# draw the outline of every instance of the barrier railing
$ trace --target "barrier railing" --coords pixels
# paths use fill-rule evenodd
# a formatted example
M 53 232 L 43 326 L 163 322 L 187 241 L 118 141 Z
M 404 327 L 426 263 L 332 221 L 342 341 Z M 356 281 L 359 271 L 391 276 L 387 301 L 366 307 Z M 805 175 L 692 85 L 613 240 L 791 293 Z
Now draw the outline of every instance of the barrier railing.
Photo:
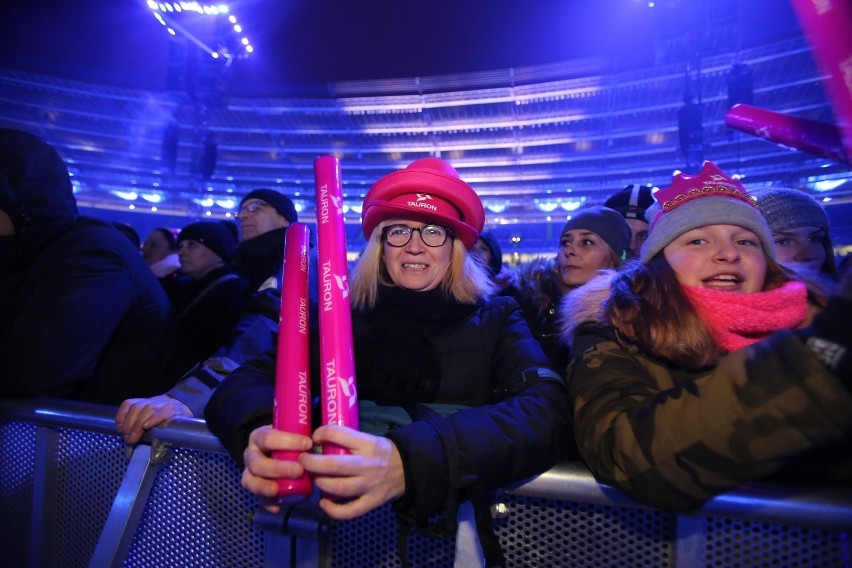
M 239 470 L 201 420 L 179 419 L 150 431 L 137 446 L 127 447 L 113 429 L 115 408 L 74 402 L 43 399 L 0 403 L 0 565 L 42 567 L 103 566 L 208 566 L 399 567 L 396 525 L 389 505 L 353 521 L 331 522 L 310 502 L 271 516 L 239 484 Z M 848 566 L 852 565 L 852 489 L 805 488 L 755 484 L 719 496 L 691 515 L 673 514 L 642 506 L 613 488 L 596 482 L 582 463 L 563 463 L 542 475 L 501 492 L 491 510 L 508 566 Z M 408 556 L 415 566 L 477 566 L 481 562 L 474 531 L 464 512 L 456 540 L 444 540 L 415 535 L 408 542 Z

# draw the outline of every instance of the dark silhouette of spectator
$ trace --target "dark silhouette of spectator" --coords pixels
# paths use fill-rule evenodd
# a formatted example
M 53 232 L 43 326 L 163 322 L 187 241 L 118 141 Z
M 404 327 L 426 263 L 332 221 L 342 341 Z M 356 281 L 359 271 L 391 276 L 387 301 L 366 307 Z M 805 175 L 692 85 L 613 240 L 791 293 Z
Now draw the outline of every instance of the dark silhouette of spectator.
M 218 222 L 227 229 L 232 236 L 234 242 L 240 242 L 240 233 L 238 225 L 234 222 L 230 220 L 225 219 Z
M 130 396 L 148 396 L 173 386 L 181 371 L 181 362 L 174 350 L 174 327 L 165 293 L 133 245 L 108 222 L 79 215 L 66 165 L 55 149 L 36 136 L 20 130 L 0 129 L 0 330 L 0 397 L 48 396 L 115 404 Z
M 495 235 L 489 231 L 483 231 L 470 253 L 475 257 L 479 257 L 493 281 L 503 268 L 503 262 L 502 249 L 499 244 Z
M 178 280 L 172 299 L 172 306 L 177 315 L 181 342 L 193 361 L 204 360 L 225 343 L 237 322 L 248 283 L 245 279 L 236 274 L 230 265 L 230 258 L 236 244 L 230 232 L 217 222 L 196 222 L 188 225 L 182 229 L 177 239 L 182 276 Z
M 128 238 L 138 251 L 141 247 L 141 241 L 139 235 L 135 229 L 129 224 L 121 222 L 113 222 L 112 225 Z

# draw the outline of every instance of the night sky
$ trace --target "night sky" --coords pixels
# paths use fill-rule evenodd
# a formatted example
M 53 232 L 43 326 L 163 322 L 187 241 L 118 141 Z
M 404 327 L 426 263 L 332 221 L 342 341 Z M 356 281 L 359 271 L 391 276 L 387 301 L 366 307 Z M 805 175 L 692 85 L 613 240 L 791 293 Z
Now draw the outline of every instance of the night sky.
M 344 80 L 395 78 L 490 70 L 548 63 L 593 56 L 605 57 L 619 69 L 641 67 L 654 64 L 654 37 L 659 31 L 662 10 L 689 11 L 718 8 L 709 0 L 658 0 L 656 8 L 635 0 L 242 0 L 230 4 L 256 50 L 249 59 L 236 61 L 229 72 L 228 89 L 235 94 L 268 96 L 293 85 Z M 108 84 L 154 90 L 165 89 L 169 37 L 142 0 L 19 0 L 6 3 L 0 25 L 0 66 L 10 67 Z M 798 26 L 787 0 L 739 0 L 738 4 L 744 45 L 782 39 Z M 187 19 L 184 25 L 204 41 L 213 42 L 214 31 Z

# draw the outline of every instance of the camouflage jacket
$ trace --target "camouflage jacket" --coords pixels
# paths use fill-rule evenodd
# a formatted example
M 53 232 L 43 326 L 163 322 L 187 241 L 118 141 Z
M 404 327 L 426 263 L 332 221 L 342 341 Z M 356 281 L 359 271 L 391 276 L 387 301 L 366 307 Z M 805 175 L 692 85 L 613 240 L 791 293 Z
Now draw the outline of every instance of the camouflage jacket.
M 679 367 L 617 338 L 613 327 L 589 319 L 575 327 L 573 339 L 574 358 L 568 368 L 568 384 L 574 408 L 575 435 L 582 457 L 598 479 L 616 486 L 639 501 L 668 510 L 688 510 L 718 494 L 748 481 L 771 476 L 794 480 L 798 474 L 814 483 L 813 473 L 849 484 L 852 442 L 852 392 L 810 351 L 794 331 L 782 330 L 747 348 L 723 356 L 716 365 L 699 369 Z

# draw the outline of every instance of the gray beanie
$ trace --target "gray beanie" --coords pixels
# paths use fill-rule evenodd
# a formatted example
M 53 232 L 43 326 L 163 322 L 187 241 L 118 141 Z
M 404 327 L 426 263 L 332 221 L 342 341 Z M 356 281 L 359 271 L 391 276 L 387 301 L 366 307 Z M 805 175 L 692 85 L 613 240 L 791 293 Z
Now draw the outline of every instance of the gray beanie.
M 804 192 L 799 190 L 783 188 L 768 188 L 757 190 L 750 193 L 757 199 L 758 208 L 765 218 L 773 235 L 791 229 L 802 227 L 819 227 L 828 233 L 830 229 L 828 217 L 820 203 Z
M 616 211 L 607 207 L 595 206 L 581 210 L 565 223 L 559 236 L 564 235 L 567 231 L 579 229 L 594 232 L 604 240 L 613 252 L 616 257 L 622 260 L 626 259 L 631 237 L 630 228 L 622 215 Z
M 673 182 L 668 188 L 658 191 L 655 195 L 657 202 L 647 210 L 646 215 L 650 230 L 648 238 L 642 246 L 640 258 L 643 263 L 647 263 L 664 248 L 684 233 L 703 226 L 719 224 L 734 225 L 748 229 L 759 237 L 764 251 L 768 257 L 775 259 L 775 246 L 767 224 L 754 202 L 740 182 L 729 177 L 711 162 L 706 161 L 698 175 L 688 176 L 679 172 L 673 177 Z

